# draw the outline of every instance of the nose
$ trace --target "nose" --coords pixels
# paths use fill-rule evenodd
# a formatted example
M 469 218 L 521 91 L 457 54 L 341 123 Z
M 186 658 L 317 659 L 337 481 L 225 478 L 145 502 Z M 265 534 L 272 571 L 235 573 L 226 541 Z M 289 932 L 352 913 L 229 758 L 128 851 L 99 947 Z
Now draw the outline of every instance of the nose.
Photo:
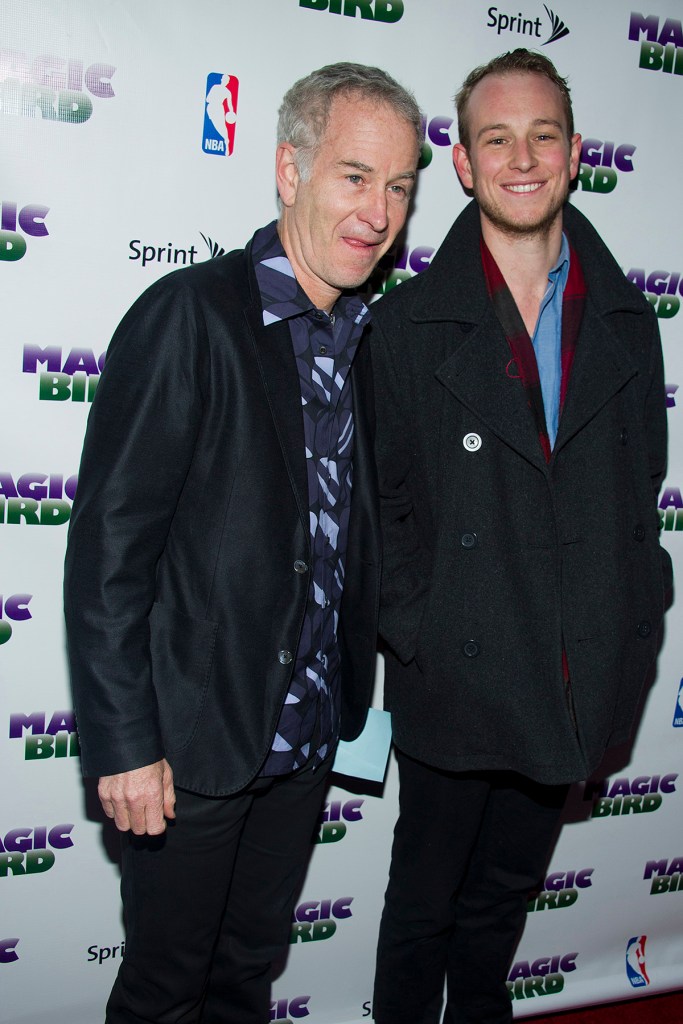
M 511 166 L 523 171 L 528 171 L 537 163 L 532 144 L 525 138 L 515 140 L 511 155 Z
M 379 233 L 385 231 L 388 226 L 388 199 L 386 191 L 383 187 L 371 188 L 367 193 L 363 203 L 359 211 L 359 218 L 371 226 L 373 230 Z

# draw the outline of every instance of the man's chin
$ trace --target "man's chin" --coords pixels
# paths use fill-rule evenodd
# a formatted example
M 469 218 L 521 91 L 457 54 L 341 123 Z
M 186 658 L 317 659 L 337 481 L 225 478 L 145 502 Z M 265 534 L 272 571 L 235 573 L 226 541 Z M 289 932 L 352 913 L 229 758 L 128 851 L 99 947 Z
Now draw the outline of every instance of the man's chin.
M 507 216 L 504 210 L 486 203 L 482 203 L 480 199 L 476 197 L 482 213 L 494 228 L 511 238 L 523 238 L 544 237 L 548 235 L 560 217 L 566 198 L 544 213 L 536 217 L 530 216 L 526 218 L 514 218 Z

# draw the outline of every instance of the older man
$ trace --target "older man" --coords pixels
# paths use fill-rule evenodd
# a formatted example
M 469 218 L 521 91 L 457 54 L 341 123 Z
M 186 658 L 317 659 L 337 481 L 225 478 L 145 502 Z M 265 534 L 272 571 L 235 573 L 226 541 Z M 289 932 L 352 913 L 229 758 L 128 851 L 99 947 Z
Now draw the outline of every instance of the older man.
M 102 807 L 125 834 L 122 887 L 127 929 L 126 953 L 107 1008 L 107 1023 L 267 1024 L 271 964 L 283 951 L 337 739 L 357 736 L 365 719 L 373 679 L 379 566 L 377 500 L 368 387 L 368 351 L 358 344 L 370 314 L 355 290 L 363 284 L 404 223 L 415 176 L 420 140 L 420 113 L 411 95 L 379 69 L 342 63 L 318 70 L 292 87 L 281 106 L 275 167 L 282 216 L 256 233 L 246 249 L 178 272 L 153 285 L 128 312 L 113 338 L 88 427 L 67 552 L 66 603 L 69 648 L 84 773 L 98 776 Z
M 433 1024 L 440 1020 L 444 977 L 447 981 L 446 1024 L 506 1024 L 513 1019 L 505 978 L 525 916 L 527 893 L 540 881 L 568 785 L 596 770 L 606 749 L 629 738 L 644 681 L 655 656 L 670 562 L 659 546 L 656 495 L 665 470 L 666 422 L 661 350 L 655 315 L 644 297 L 628 282 L 591 224 L 566 203 L 570 181 L 578 171 L 582 139 L 575 133 L 568 87 L 547 58 L 520 48 L 472 71 L 457 98 L 460 139 L 453 152 L 457 172 L 476 200 L 459 217 L 427 271 L 391 292 L 378 306 L 371 333 L 377 396 L 378 458 L 385 550 L 380 628 L 388 643 L 386 687 L 399 754 L 401 805 L 380 937 L 374 1012 L 378 1024 Z

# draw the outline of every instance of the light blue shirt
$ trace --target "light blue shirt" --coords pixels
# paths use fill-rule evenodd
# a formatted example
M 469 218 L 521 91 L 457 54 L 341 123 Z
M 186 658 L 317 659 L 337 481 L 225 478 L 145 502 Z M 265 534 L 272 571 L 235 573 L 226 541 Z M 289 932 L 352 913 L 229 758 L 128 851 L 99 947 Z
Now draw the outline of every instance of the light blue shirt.
M 534 334 L 531 340 L 535 352 L 539 373 L 547 430 L 551 448 L 554 448 L 558 429 L 561 380 L 561 343 L 563 295 L 569 272 L 570 253 L 567 238 L 563 233 L 561 249 L 557 262 L 548 275 L 548 286 L 542 300 Z

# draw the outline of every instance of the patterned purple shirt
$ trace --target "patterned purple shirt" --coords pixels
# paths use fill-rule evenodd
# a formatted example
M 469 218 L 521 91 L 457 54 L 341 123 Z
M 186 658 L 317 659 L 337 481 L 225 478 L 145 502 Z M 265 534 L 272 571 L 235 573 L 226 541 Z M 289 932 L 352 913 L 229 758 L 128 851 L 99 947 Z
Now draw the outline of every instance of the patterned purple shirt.
M 360 296 L 342 294 L 330 315 L 315 308 L 297 281 L 273 223 L 255 233 L 252 257 L 259 287 L 265 325 L 287 319 L 300 382 L 308 487 L 310 538 L 310 583 L 306 611 L 289 690 L 283 705 L 270 752 L 260 774 L 268 776 L 285 774 L 309 762 L 315 766 L 323 761 L 338 740 L 340 713 L 340 660 L 337 631 L 343 586 L 351 499 L 353 440 L 352 391 L 348 376 L 356 349 L 370 314 Z

